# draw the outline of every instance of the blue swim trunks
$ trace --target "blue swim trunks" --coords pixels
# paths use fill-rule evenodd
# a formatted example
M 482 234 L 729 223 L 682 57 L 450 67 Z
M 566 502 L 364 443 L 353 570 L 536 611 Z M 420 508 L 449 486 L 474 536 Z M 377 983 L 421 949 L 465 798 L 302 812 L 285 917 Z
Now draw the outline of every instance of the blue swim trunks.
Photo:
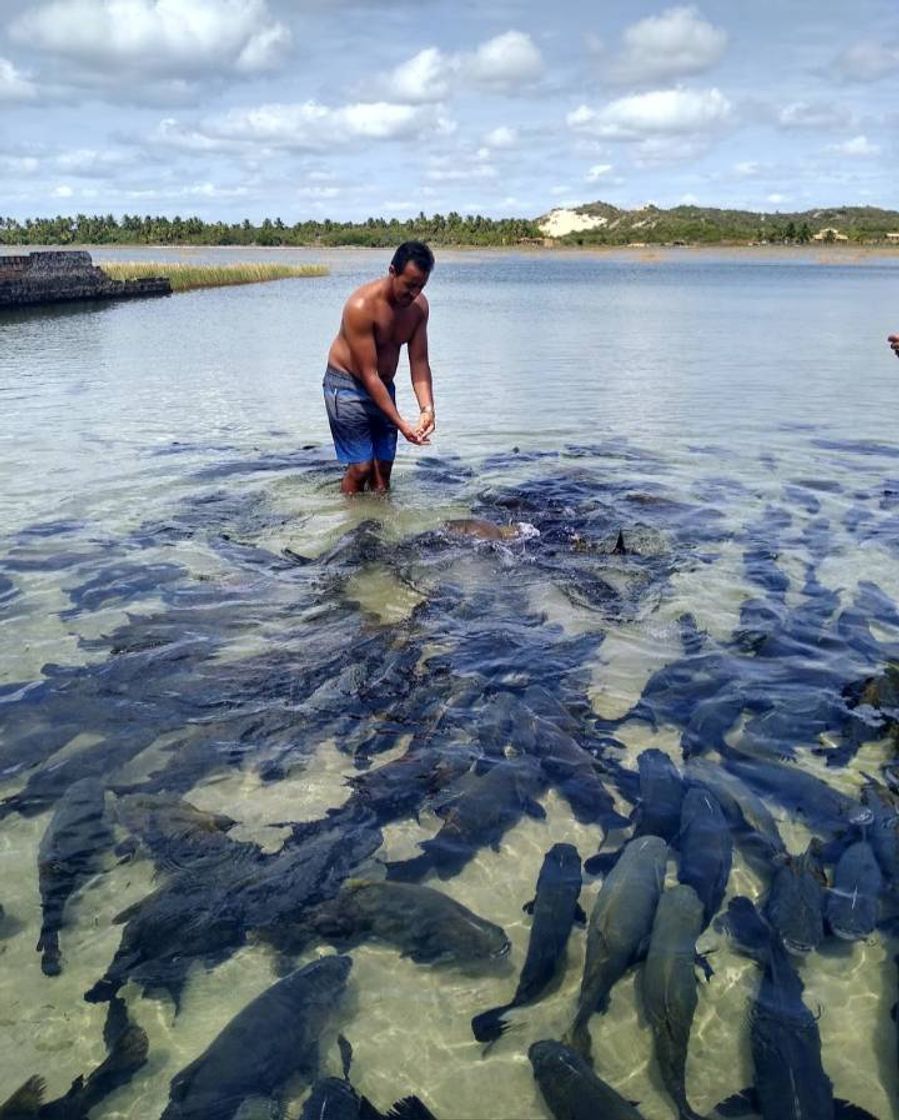
M 341 464 L 347 465 L 371 461 L 392 462 L 395 458 L 398 432 L 396 427 L 379 408 L 360 381 L 348 373 L 328 365 L 323 382 L 325 404 L 337 457 Z M 386 385 L 395 404 L 395 388 L 392 382 Z

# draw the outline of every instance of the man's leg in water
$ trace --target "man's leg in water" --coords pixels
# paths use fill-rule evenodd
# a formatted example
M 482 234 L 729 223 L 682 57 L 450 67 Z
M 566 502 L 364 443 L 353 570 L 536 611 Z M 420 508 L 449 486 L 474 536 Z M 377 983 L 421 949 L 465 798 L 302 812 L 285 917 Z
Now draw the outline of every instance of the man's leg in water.
M 370 481 L 370 487 L 373 492 L 383 493 L 389 490 L 390 480 L 393 464 L 393 460 L 380 460 L 376 459 L 372 462 Z
M 341 484 L 341 492 L 348 495 L 356 494 L 363 491 L 367 482 L 370 482 L 373 474 L 373 461 L 365 461 L 347 465 Z

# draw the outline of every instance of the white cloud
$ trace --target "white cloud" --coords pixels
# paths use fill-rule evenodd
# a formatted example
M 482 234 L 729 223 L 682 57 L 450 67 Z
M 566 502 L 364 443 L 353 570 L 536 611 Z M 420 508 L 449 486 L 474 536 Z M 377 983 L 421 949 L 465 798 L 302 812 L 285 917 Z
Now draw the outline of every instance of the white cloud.
M 432 47 L 424 50 L 394 69 L 388 79 L 387 88 L 391 97 L 399 102 L 424 103 L 444 100 L 449 96 L 458 66 L 455 58 L 446 55 L 437 48 Z
M 7 102 L 23 101 L 31 99 L 36 95 L 36 87 L 16 68 L 12 62 L 4 58 L 0 58 L 0 103 Z
M 71 198 L 74 194 L 73 189 L 65 183 L 54 188 L 51 193 L 52 197 L 56 198 L 65 199 Z
M 845 79 L 862 82 L 875 81 L 899 71 L 899 45 L 886 45 L 881 42 L 870 40 L 856 43 L 839 55 L 835 64 L 838 73 Z
M 852 122 L 852 114 L 848 109 L 834 104 L 799 101 L 789 104 L 778 112 L 777 123 L 784 128 L 809 129 L 825 129 L 837 127 L 844 127 Z
M 704 20 L 696 8 L 683 6 L 667 9 L 659 15 L 646 18 L 627 28 L 623 35 L 623 51 L 609 66 L 608 76 L 615 82 L 641 85 L 664 82 L 706 71 L 721 59 L 727 46 L 727 33 Z
M 483 137 L 484 143 L 488 148 L 501 149 L 512 148 L 518 143 L 518 134 L 516 130 L 505 126 L 501 126 L 492 130 Z
M 29 175 L 33 175 L 40 169 L 40 162 L 36 157 L 24 156 L 0 156 L 0 171 L 8 173 L 15 176 Z
M 513 29 L 480 45 L 472 55 L 462 56 L 461 66 L 464 76 L 478 84 L 500 90 L 507 90 L 520 86 L 530 85 L 543 75 L 544 65 L 540 52 L 528 34 Z
M 386 102 L 361 102 L 333 108 L 311 101 L 300 104 L 273 103 L 252 108 L 233 110 L 224 116 L 207 122 L 184 134 L 194 146 L 205 141 L 267 146 L 272 148 L 320 150 L 361 141 L 377 141 L 407 138 L 427 132 L 432 134 L 450 132 L 453 127 L 430 106 L 417 107 Z
M 741 161 L 734 165 L 734 172 L 741 177 L 752 177 L 759 174 L 761 167 L 757 161 Z
M 881 148 L 877 145 L 873 144 L 863 135 L 859 135 L 843 143 L 830 145 L 828 150 L 851 157 L 872 157 L 880 154 Z
M 637 140 L 656 135 L 671 135 L 710 132 L 717 129 L 728 122 L 732 114 L 732 106 L 728 99 L 716 89 L 702 91 L 696 90 L 675 89 L 643 93 L 619 99 L 597 109 L 583 105 L 568 115 L 567 122 L 572 129 L 612 140 Z
M 613 169 L 613 165 L 609 164 L 598 164 L 589 168 L 585 177 L 587 181 L 594 182 L 608 175 Z
M 787 201 L 787 196 L 781 193 L 774 192 L 768 195 L 766 200 L 771 203 L 775 204 L 779 204 Z
M 103 74 L 126 71 L 130 75 L 194 78 L 221 72 L 250 75 L 275 68 L 282 60 L 290 41 L 290 29 L 270 16 L 265 0 L 56 0 L 25 11 L 11 24 L 10 33 L 15 40 Z
M 426 179 L 432 182 L 460 182 L 494 180 L 498 177 L 498 170 L 483 157 L 476 155 L 474 159 L 457 153 L 445 156 L 435 156 L 430 159 L 425 175 Z

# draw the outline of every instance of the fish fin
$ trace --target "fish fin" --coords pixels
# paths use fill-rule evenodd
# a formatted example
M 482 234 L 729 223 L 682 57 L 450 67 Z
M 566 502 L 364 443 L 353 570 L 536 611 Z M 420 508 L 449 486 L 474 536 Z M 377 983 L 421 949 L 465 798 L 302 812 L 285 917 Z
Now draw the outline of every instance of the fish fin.
M 586 926 L 588 919 L 587 915 L 580 903 L 577 903 L 575 909 L 574 918 L 574 922 L 580 926 Z
M 433 1113 L 428 1109 L 418 1097 L 413 1095 L 403 1098 L 395 1103 L 385 1115 L 384 1120 L 436 1120 Z
M 433 862 L 430 856 L 425 851 L 422 855 L 406 860 L 385 863 L 387 881 L 416 882 L 425 877 L 432 868 Z
M 536 901 L 536 897 L 525 903 L 522 907 L 523 912 L 529 915 L 533 915 L 535 907 Z
M 349 1074 L 352 1062 L 353 1054 L 352 1045 L 341 1032 L 337 1038 L 338 1047 L 340 1052 L 344 1080 L 349 1080 Z
M 612 555 L 626 555 L 629 551 L 626 546 L 624 539 L 623 530 L 619 528 L 619 532 L 614 546 L 612 550 Z
M 623 849 L 615 849 L 617 850 L 606 852 L 598 852 L 593 856 L 589 857 L 584 863 L 584 869 L 588 874 L 595 875 L 606 875 L 613 869 L 619 858 Z
M 531 817 L 538 820 L 545 820 L 547 816 L 546 811 L 542 805 L 533 798 L 527 797 L 523 803 L 523 808 L 526 814 Z
M 834 1098 L 834 1120 L 876 1120 L 876 1117 L 866 1110 L 842 1099 Z
M 710 982 L 715 973 L 708 959 L 709 953 L 702 954 L 697 952 L 694 959 L 695 965 L 701 969 L 705 977 L 706 982 Z
M 759 1112 L 759 1103 L 754 1087 L 750 1087 L 725 1099 L 716 1106 L 716 1110 L 721 1116 L 726 1118 L 747 1116 Z
M 489 1010 L 473 1017 L 471 1021 L 472 1032 L 479 1042 L 486 1043 L 496 1041 L 508 1029 L 509 1024 L 503 1020 L 502 1015 L 508 1009 L 507 1005 Z
M 21 1117 L 32 1116 L 37 1117 L 42 1104 L 42 1099 L 47 1086 L 43 1077 L 37 1075 L 28 1079 L 4 1104 L 0 1105 L 0 1115 L 21 1116 Z
M 601 816 L 600 822 L 606 831 L 611 831 L 625 829 L 630 827 L 632 814 L 626 817 L 614 810 L 611 810 Z

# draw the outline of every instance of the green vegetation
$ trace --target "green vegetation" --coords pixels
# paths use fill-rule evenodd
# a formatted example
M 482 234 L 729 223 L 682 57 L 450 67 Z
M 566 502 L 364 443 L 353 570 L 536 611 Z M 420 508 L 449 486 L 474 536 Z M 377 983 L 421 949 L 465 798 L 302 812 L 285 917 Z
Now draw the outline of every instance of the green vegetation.
M 325 247 L 335 246 L 394 247 L 406 239 L 421 239 L 434 246 L 456 245 L 489 246 L 513 245 L 524 239 L 542 237 L 535 222 L 527 219 L 504 219 L 496 221 L 477 215 L 463 217 L 456 212 L 428 217 L 422 212 L 416 218 L 405 221 L 370 218 L 360 223 L 304 221 L 288 226 L 280 219 L 265 219 L 258 227 L 247 220 L 232 225 L 222 222 L 206 223 L 198 218 L 162 217 L 126 215 L 119 221 L 113 215 L 40 218 L 20 222 L 11 218 L 0 218 L 0 245 L 69 245 L 122 244 L 175 245 L 302 246 Z
M 169 279 L 174 292 L 200 288 L 261 282 L 288 278 L 321 276 L 328 274 L 326 266 L 314 265 L 293 266 L 272 264 L 235 264 L 220 266 L 196 265 L 181 263 L 122 262 L 118 263 L 103 263 L 101 267 L 105 273 L 115 280 L 128 280 L 163 276 Z

